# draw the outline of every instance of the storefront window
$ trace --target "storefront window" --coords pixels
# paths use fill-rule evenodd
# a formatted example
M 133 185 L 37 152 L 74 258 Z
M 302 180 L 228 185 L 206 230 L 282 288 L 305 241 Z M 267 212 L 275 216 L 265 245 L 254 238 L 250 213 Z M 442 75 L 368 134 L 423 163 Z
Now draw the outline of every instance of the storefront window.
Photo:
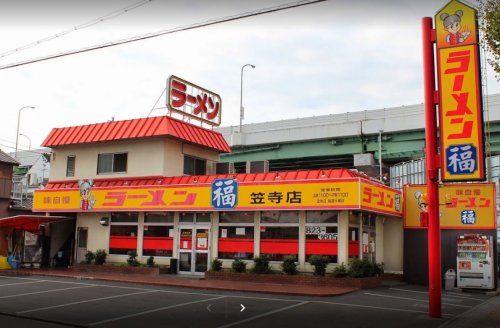
M 376 219 L 376 215 L 367 213 L 362 213 L 362 234 L 361 238 L 362 244 L 362 250 L 363 258 L 371 261 L 375 261 L 375 246 L 376 230 L 375 225 Z
M 337 263 L 338 247 L 337 243 L 338 235 L 338 212 L 328 211 L 306 211 L 306 226 L 305 230 L 306 238 L 306 261 L 308 261 L 309 257 L 313 255 L 322 255 L 329 258 L 330 263 Z
M 261 226 L 260 231 L 261 235 L 260 246 L 260 251 L 262 255 L 267 255 L 273 261 L 281 261 L 285 255 L 291 255 L 298 256 L 299 222 L 299 212 L 295 211 L 290 211 L 286 212 L 282 211 L 266 211 L 261 213 Z
M 245 259 L 249 259 L 253 258 L 254 244 L 254 212 L 220 212 L 220 221 L 218 245 L 218 257 L 222 259 L 232 259 L 236 258 Z
M 121 212 L 119 213 L 111 213 L 111 220 L 110 233 L 109 252 L 110 254 L 125 255 L 130 251 L 137 251 L 137 237 L 138 229 L 137 225 L 138 219 L 138 213 L 130 212 Z
M 180 213 L 179 218 L 179 222 L 182 223 L 190 223 L 192 224 L 196 222 L 197 223 L 210 223 L 211 221 L 211 213 L 209 212 L 202 212 L 198 213 L 188 212 L 186 213 Z
M 173 224 L 174 218 L 172 212 L 154 212 L 145 214 L 145 220 L 143 238 L 143 256 L 155 256 L 172 257 L 173 247 L 174 228 Z

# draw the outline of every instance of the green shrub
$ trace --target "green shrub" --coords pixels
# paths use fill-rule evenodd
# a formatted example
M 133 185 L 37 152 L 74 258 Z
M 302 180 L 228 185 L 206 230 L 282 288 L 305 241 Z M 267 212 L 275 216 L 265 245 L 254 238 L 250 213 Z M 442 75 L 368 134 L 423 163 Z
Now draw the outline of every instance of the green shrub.
M 262 256 L 253 258 L 254 263 L 254 267 L 251 270 L 252 273 L 263 274 L 271 273 L 271 269 L 269 263 L 269 257 L 266 255 L 262 255 Z
M 362 260 L 357 258 L 352 260 L 349 271 L 349 276 L 356 278 L 367 277 L 372 277 L 380 275 L 384 272 L 383 264 L 379 264 L 368 260 L 367 258 Z
M 325 256 L 317 255 L 313 255 L 309 258 L 309 262 L 313 267 L 314 265 L 314 273 L 315 275 L 324 276 L 326 271 L 327 264 L 329 263 L 329 258 Z
M 95 260 L 94 260 L 96 265 L 103 265 L 106 261 L 107 253 L 106 251 L 102 249 L 97 249 L 95 253 Z
M 240 259 L 237 258 L 233 261 L 232 266 L 232 271 L 235 272 L 245 272 L 246 270 L 246 262 L 245 262 Z
M 139 262 L 137 259 L 137 255 L 138 256 L 136 251 L 128 251 L 127 253 L 128 257 L 127 260 L 127 264 L 130 266 L 139 266 L 140 263 Z
M 297 270 L 296 257 L 291 255 L 287 256 L 286 255 L 283 259 L 283 263 L 281 264 L 283 272 L 289 275 L 293 275 L 297 274 Z
M 88 250 L 85 255 L 85 259 L 84 262 L 86 264 L 91 264 L 93 260 L 94 262 L 95 256 L 95 255 L 92 251 Z
M 349 274 L 349 272 L 346 266 L 343 263 L 335 267 L 332 273 L 333 276 L 337 278 L 347 277 Z
M 155 257 L 151 256 L 147 259 L 147 267 L 150 267 L 151 268 L 155 266 L 155 263 L 154 258 Z
M 214 258 L 211 263 L 211 271 L 221 271 L 222 269 L 222 261 L 217 258 Z

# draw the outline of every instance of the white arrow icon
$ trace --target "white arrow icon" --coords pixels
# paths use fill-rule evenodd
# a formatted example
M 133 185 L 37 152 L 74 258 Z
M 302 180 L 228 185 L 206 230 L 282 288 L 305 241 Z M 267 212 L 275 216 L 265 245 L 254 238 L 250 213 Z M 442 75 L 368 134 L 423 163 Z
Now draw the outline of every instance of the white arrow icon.
M 245 306 L 242 304 L 240 304 L 241 308 L 240 312 L 243 312 L 245 310 Z
M 207 311 L 211 312 L 210 308 L 212 304 L 210 304 L 206 307 Z

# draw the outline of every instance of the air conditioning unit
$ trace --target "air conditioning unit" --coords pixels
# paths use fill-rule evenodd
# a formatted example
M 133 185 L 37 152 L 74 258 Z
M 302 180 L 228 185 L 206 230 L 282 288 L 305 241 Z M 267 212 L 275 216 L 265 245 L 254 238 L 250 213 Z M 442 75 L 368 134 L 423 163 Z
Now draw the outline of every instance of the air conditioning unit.
M 234 163 L 228 162 L 217 162 L 215 166 L 215 174 L 234 174 L 235 172 L 235 170 Z
M 265 160 L 261 160 L 263 161 L 247 161 L 246 164 L 246 173 L 265 173 L 269 172 L 269 161 Z

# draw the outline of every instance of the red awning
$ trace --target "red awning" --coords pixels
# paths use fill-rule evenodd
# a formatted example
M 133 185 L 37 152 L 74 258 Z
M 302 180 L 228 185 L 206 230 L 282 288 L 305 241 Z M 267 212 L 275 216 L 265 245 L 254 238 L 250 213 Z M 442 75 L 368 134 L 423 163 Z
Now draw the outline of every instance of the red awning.
M 54 216 L 32 215 L 18 215 L 16 216 L 8 217 L 0 219 L 0 228 L 12 228 L 20 230 L 34 231 L 39 230 L 40 226 L 41 225 L 57 221 L 73 219 L 63 216 Z

